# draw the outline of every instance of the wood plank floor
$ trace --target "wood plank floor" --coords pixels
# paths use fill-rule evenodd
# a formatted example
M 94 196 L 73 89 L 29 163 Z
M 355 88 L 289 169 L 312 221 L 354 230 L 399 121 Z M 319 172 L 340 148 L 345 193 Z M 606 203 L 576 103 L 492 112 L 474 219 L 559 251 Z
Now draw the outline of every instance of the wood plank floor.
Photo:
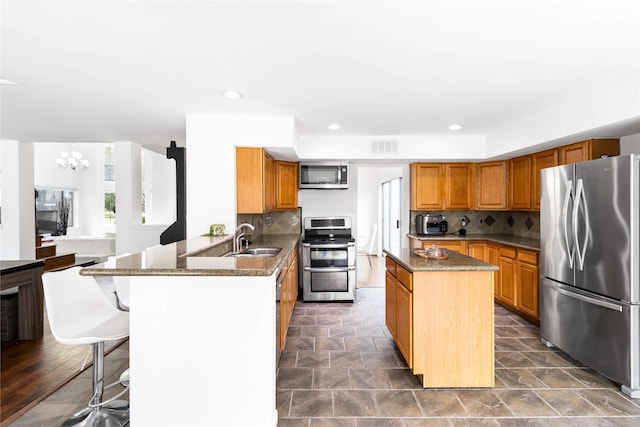
M 1 355 L 0 384 L 0 426 L 4 427 L 75 377 L 81 373 L 80 369 L 85 358 L 89 353 L 89 346 L 80 346 L 64 345 L 57 342 L 51 334 L 45 312 L 44 336 L 40 339 L 24 341 L 13 341 L 2 344 L 0 351 Z M 105 353 L 110 352 L 127 339 L 116 342 L 110 342 L 105 345 Z M 92 363 L 88 363 L 85 369 L 89 369 Z M 90 355 L 89 362 L 93 359 Z

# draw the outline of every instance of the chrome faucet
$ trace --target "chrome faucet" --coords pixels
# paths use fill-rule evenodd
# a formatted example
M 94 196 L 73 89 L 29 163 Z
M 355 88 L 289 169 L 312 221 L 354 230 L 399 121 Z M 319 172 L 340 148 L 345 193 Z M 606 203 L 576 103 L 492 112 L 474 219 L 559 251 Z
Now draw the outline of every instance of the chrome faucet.
M 254 226 L 248 223 L 241 223 L 237 228 L 234 233 L 233 246 L 233 252 L 236 253 L 240 250 L 242 249 L 242 245 L 240 243 L 240 239 L 244 237 L 246 234 L 242 231 L 245 227 L 248 228 L 253 231 L 256 230 Z

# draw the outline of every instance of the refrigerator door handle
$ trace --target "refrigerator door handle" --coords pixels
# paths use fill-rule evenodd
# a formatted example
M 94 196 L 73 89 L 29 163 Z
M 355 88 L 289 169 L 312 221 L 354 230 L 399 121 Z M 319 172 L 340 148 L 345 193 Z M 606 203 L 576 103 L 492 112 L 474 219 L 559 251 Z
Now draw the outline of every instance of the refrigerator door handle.
M 623 307 L 620 305 L 600 300 L 558 288 L 554 288 L 557 292 L 568 297 L 576 299 L 605 308 L 619 312 L 623 312 Z
M 569 257 L 569 268 L 573 270 L 574 256 L 575 246 L 571 247 L 570 245 L 568 231 L 568 219 L 569 203 L 571 198 L 571 194 L 573 186 L 572 180 L 569 180 L 563 204 L 562 218 L 564 221 L 564 235 L 566 250 Z
M 589 228 L 588 211 L 584 190 L 583 179 L 578 179 L 577 184 L 575 202 L 573 212 L 573 227 L 577 260 L 577 266 L 580 271 L 584 271 L 584 265 L 588 240 L 590 232 Z M 581 249 L 580 242 L 578 235 L 578 215 L 581 205 L 584 205 L 585 224 L 585 231 L 584 242 Z

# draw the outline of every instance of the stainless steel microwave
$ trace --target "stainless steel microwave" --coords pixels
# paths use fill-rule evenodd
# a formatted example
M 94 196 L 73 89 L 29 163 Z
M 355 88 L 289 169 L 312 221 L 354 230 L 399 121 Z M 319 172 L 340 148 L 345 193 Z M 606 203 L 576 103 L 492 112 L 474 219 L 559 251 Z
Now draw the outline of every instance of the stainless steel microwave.
M 348 162 L 300 162 L 300 189 L 348 189 Z

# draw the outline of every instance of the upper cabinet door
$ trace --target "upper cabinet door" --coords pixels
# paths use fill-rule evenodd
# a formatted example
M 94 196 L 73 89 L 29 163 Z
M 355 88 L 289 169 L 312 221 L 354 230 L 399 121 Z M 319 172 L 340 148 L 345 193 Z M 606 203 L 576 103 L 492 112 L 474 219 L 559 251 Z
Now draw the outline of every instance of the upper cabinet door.
M 264 213 L 266 209 L 265 186 L 265 160 L 267 155 L 263 148 L 247 147 L 236 147 L 236 200 L 237 204 L 236 208 L 238 214 L 253 214 Z
M 276 161 L 277 190 L 276 207 L 278 209 L 296 209 L 298 206 L 298 162 L 280 161 Z
M 411 209 L 416 210 L 443 209 L 443 165 L 439 163 L 414 163 L 410 165 L 411 175 Z
M 508 161 L 496 161 L 479 163 L 476 165 L 477 173 L 477 186 L 476 209 L 481 210 L 506 210 L 508 206 L 507 190 L 508 184 Z
M 444 166 L 445 184 L 444 195 L 445 196 L 444 205 L 444 209 L 471 209 L 473 206 L 473 187 L 472 183 L 473 177 L 473 165 L 470 163 L 446 163 Z
M 531 155 L 532 168 L 531 166 L 532 173 L 531 180 L 531 206 L 533 210 L 540 210 L 540 171 L 546 168 L 553 167 L 558 165 L 558 149 L 552 149 L 536 153 Z
M 620 143 L 619 139 L 613 138 L 605 139 L 591 139 L 564 146 L 559 148 L 559 164 L 563 165 L 576 163 L 596 159 L 606 155 L 610 157 L 620 155 Z
M 513 210 L 527 210 L 531 209 L 531 156 L 523 156 L 510 160 L 510 170 L 509 201 L 509 208 Z

